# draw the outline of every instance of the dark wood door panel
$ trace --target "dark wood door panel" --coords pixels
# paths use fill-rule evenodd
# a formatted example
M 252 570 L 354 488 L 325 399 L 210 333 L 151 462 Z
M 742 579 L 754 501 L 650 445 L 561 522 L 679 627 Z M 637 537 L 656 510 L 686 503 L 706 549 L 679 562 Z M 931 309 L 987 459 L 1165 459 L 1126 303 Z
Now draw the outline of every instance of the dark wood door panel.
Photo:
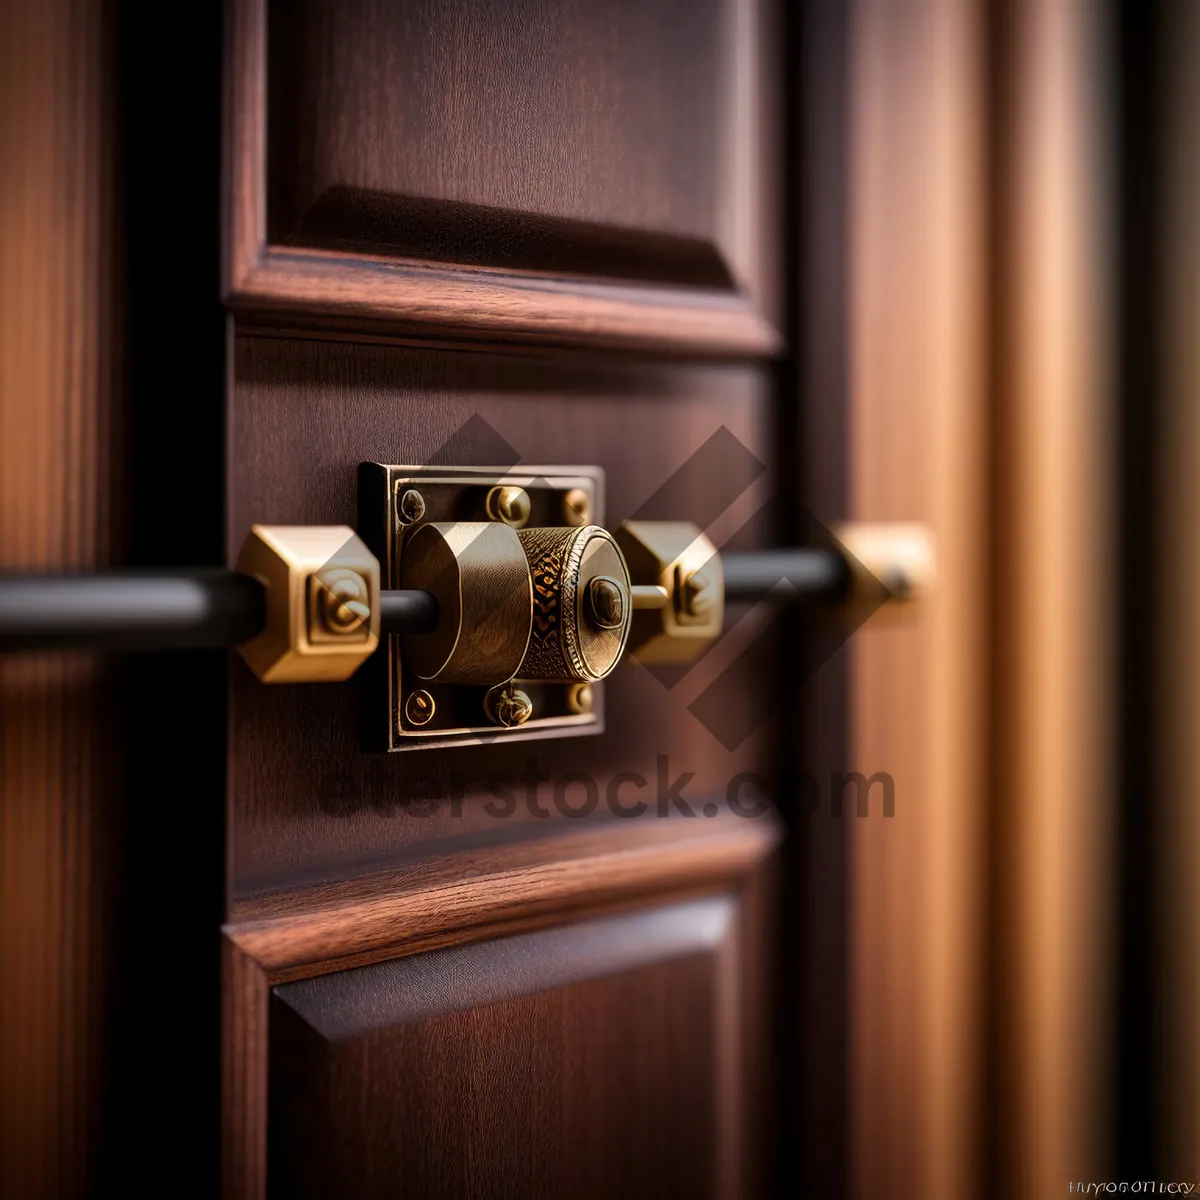
M 777 477 L 772 355 L 779 347 L 778 7 L 774 0 L 450 1 L 234 0 L 230 6 L 226 298 L 235 316 L 228 422 L 227 552 L 231 559 L 252 524 L 353 524 L 358 463 L 596 464 L 606 472 L 604 525 L 631 518 L 696 521 L 722 550 L 772 545 Z M 664 673 L 626 662 L 603 686 L 604 732 L 591 736 L 382 754 L 363 751 L 361 684 L 263 687 L 237 662 L 231 673 L 228 760 L 229 919 L 225 930 L 226 1175 L 229 1194 L 256 1196 L 736 1196 L 762 1194 L 769 1146 L 763 1047 L 769 1036 L 767 855 L 777 833 L 768 805 L 777 649 L 770 608 L 732 610 L 725 635 L 693 666 Z
M 418 333 L 461 344 L 495 340 L 654 349 L 710 356 L 764 356 L 779 347 L 777 123 L 779 17 L 774 0 L 620 0 L 608 4 L 442 0 L 304 0 L 300 4 L 237 0 L 230 8 L 228 134 L 231 202 L 225 294 L 243 316 L 369 330 L 384 337 Z
M 739 898 L 726 895 L 434 952 L 289 984 L 274 988 L 270 1011 L 269 1194 L 273 1196 L 436 1197 L 698 1197 L 745 1194 L 744 1122 L 755 1110 L 760 1078 L 747 1078 L 745 981 L 754 975 L 739 933 Z
M 355 467 L 360 460 L 597 463 L 606 470 L 608 527 L 633 514 L 694 519 L 734 545 L 767 544 L 773 471 L 766 373 L 759 368 L 569 365 L 548 360 L 269 338 L 238 338 L 230 446 L 229 554 L 254 522 L 330 524 L 353 521 Z M 624 772 L 643 778 L 615 794 L 623 805 L 648 804 L 644 819 L 657 820 L 660 798 L 678 816 L 671 784 L 687 775 L 679 795 L 701 824 L 739 774 L 764 769 L 770 723 L 731 748 L 688 708 L 693 700 L 715 686 L 743 708 L 766 696 L 771 670 L 769 641 L 755 646 L 752 616 L 693 669 L 662 678 L 627 662 L 606 683 L 606 732 L 599 737 L 377 755 L 361 752 L 357 685 L 263 686 L 235 663 L 231 700 L 230 765 L 233 897 L 388 868 L 417 850 L 428 854 L 441 841 L 477 847 L 482 839 L 533 836 L 555 824 L 579 824 L 562 809 L 587 810 L 592 786 L 596 807 L 587 819 L 610 818 L 609 789 Z M 715 436 L 727 471 L 715 475 L 707 458 L 700 470 L 674 474 Z
M 339 247 L 456 262 L 677 282 L 725 289 L 755 273 L 737 227 L 747 197 L 739 194 L 738 153 L 744 149 L 753 176 L 762 152 L 737 72 L 739 55 L 754 53 L 753 0 L 616 0 L 603 4 L 550 4 L 537 0 L 481 4 L 466 0 L 338 0 L 269 5 L 269 237 L 275 242 Z

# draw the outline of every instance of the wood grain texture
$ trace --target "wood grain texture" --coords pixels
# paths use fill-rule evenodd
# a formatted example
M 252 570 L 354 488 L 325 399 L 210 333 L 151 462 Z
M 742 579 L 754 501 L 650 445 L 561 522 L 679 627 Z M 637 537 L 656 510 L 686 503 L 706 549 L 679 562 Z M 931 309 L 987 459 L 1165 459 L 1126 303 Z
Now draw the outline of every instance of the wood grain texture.
M 225 1200 L 250 1200 L 266 1194 L 267 1148 L 268 1056 L 267 1052 L 269 988 L 264 968 L 227 938 L 222 943 L 222 1052 L 221 1193 Z
M 987 1072 L 983 983 L 986 929 L 985 850 L 988 777 L 989 400 L 986 376 L 986 208 L 991 192 L 980 172 L 985 132 L 981 18 L 976 6 L 868 0 L 856 7 L 852 45 L 848 197 L 848 512 L 858 520 L 923 520 L 937 539 L 939 575 L 936 591 L 907 618 L 883 610 L 856 637 L 850 651 L 850 759 L 862 771 L 887 770 L 896 782 L 896 820 L 857 820 L 845 833 L 849 841 L 850 1194 L 950 1200 L 982 1186 Z M 1050 1182 L 1013 1192 L 1052 1195 Z
M 499 272 L 340 255 L 329 252 L 270 248 L 226 296 L 232 308 L 251 314 L 318 314 L 350 322 L 362 318 L 362 328 L 406 340 L 435 337 L 454 345 L 522 344 L 569 348 L 658 351 L 691 357 L 744 358 L 770 356 L 780 349 L 778 334 L 738 295 L 541 278 L 526 274 L 507 276 Z
M 337 187 L 369 195 L 465 204 L 484 210 L 659 234 L 669 240 L 692 236 L 712 244 L 725 208 L 726 125 L 735 106 L 730 93 L 731 26 L 728 0 L 617 0 L 602 7 L 509 0 L 481 7 L 462 0 L 416 0 L 401 9 L 373 0 L 268 2 L 268 237 L 274 242 L 303 240 L 314 205 Z M 431 229 L 430 257 L 455 261 L 438 243 L 454 241 L 454 220 L 448 229 Z M 372 222 L 383 234 L 385 222 L 377 207 Z
M 231 557 L 252 522 L 352 522 L 358 462 L 599 463 L 607 472 L 607 524 L 629 515 L 697 519 L 719 543 L 749 547 L 771 539 L 770 372 L 756 365 L 649 366 L 628 351 L 753 359 L 776 349 L 769 3 L 746 0 L 579 5 L 279 4 L 234 0 L 228 45 L 226 295 L 236 317 L 229 429 L 227 551 Z M 644 1190 L 684 1195 L 759 1195 L 767 1168 L 768 903 L 762 881 L 777 834 L 773 818 L 739 819 L 729 808 L 728 788 L 750 772 L 753 792 L 771 789 L 770 622 L 733 615 L 734 636 L 691 670 L 659 676 L 631 665 L 609 683 L 603 737 L 378 756 L 362 753 L 355 686 L 262 688 L 234 665 L 229 728 L 229 915 L 225 935 L 226 1192 L 240 1197 L 317 1191 L 510 1194 Z M 746 735 L 726 736 L 703 726 L 687 706 L 721 677 Z M 675 911 L 720 911 L 719 934 L 655 936 L 656 921 Z M 607 811 L 616 784 L 643 814 L 623 821 Z M 466 1091 L 479 1102 L 443 1121 L 444 1097 Z M 626 360 L 544 353 L 585 347 L 624 351 Z M 715 437 L 738 462 L 703 457 Z M 331 1034 L 312 1057 L 313 1021 Z M 344 342 L 282 337 L 290 327 Z M 437 349 L 365 343 L 402 339 Z
M 356 469 L 359 461 L 596 463 L 606 469 L 608 527 L 637 512 L 673 476 L 656 518 L 687 516 L 711 525 L 715 540 L 746 546 L 768 544 L 773 454 L 768 435 L 768 379 L 753 367 L 617 366 L 242 336 L 237 343 L 232 413 L 228 550 L 231 559 L 252 522 L 329 524 L 353 521 Z M 555 786 L 574 773 L 590 776 L 599 796 L 595 817 L 606 816 L 609 787 L 625 771 L 646 781 L 644 791 L 625 784 L 624 797 L 648 803 L 648 820 L 657 821 L 659 788 L 688 773 L 682 796 L 693 812 L 721 802 L 737 773 L 769 766 L 768 649 L 743 647 L 738 633 L 683 675 L 660 679 L 634 663 L 623 663 L 606 683 L 606 732 L 603 736 L 537 743 L 463 747 L 379 756 L 361 753 L 357 685 L 263 687 L 235 662 L 233 671 L 230 764 L 233 897 L 386 869 L 390 860 L 450 840 L 466 848 L 540 832 L 565 820 L 555 802 Z M 762 728 L 731 752 L 687 710 L 690 699 L 735 661 L 741 699 L 732 707 L 762 716 Z M 700 468 L 674 476 L 724 426 L 729 431 L 715 465 L 702 455 Z M 753 460 L 768 467 L 761 475 L 733 470 Z
M 113 129 L 111 15 L 104 4 L 55 0 L 47 5 L 0 5 L 0 329 L 0 570 L 86 570 L 110 565 L 121 551 L 118 476 L 122 413 L 111 336 L 118 312 L 112 251 Z M 111 825 L 120 782 L 119 723 L 108 666 L 88 657 L 9 659 L 0 665 L 0 1188 L 5 1196 L 58 1197 L 82 1194 L 98 1177 L 105 1125 L 102 1097 L 111 990 L 105 967 L 113 936 Z
M 741 1110 L 721 1103 L 756 1085 L 744 1078 L 733 1032 L 746 1018 L 726 944 L 737 935 L 734 900 L 721 896 L 428 954 L 276 988 L 271 1011 L 271 1194 L 390 1196 L 737 1196 L 745 1177 L 734 1126 Z
M 670 0 L 613 10 L 528 10 L 521 4 L 393 10 L 365 1 L 352 10 L 317 3 L 267 12 L 267 0 L 238 0 L 231 7 L 228 44 L 226 295 L 241 313 L 317 313 L 395 336 L 640 349 L 695 355 L 754 357 L 778 350 L 770 144 L 773 79 L 770 6 L 747 0 L 711 1 L 676 21 Z M 654 49 L 665 38 L 673 53 L 655 58 Z M 592 38 L 589 23 L 599 20 L 605 36 Z M 679 286 L 642 286 L 656 278 Z
M 694 1072 L 710 1060 L 716 1066 L 690 1098 L 706 1097 L 720 1134 L 704 1165 L 703 1194 L 756 1195 L 768 1170 L 771 1139 L 769 1046 L 775 1017 L 768 995 L 774 933 L 776 823 L 772 820 L 726 820 L 711 828 L 681 821 L 581 833 L 472 860 L 459 854 L 409 866 L 389 878 L 363 879 L 333 890 L 306 889 L 260 900 L 259 917 L 227 925 L 223 942 L 223 1195 L 258 1200 L 267 1194 L 268 1119 L 276 1124 L 272 1171 L 289 1178 L 310 1166 L 306 1150 L 325 1140 L 298 1142 L 288 1123 L 316 1119 L 324 1130 L 344 1127 L 345 1140 L 368 1135 L 389 1112 L 387 1099 L 372 1094 L 368 1112 L 340 1108 L 341 1117 L 322 1118 L 320 1080 L 308 1101 L 300 1098 L 293 1083 L 268 1095 L 268 1080 L 298 1068 L 305 1056 L 288 1050 L 288 1025 L 277 1026 L 280 1008 L 268 999 L 271 985 L 310 979 L 306 992 L 319 1005 L 327 993 L 357 996 L 357 1015 L 333 1012 L 331 1020 L 370 1021 L 381 1013 L 435 1016 L 444 1008 L 477 1013 L 465 1017 L 484 1056 L 505 1044 L 502 1030 L 489 1030 L 487 1011 L 506 996 L 537 994 L 532 1010 L 562 1013 L 575 979 L 590 973 L 608 977 L 605 1008 L 576 1014 L 549 1047 L 542 1089 L 530 1088 L 534 1105 L 556 1104 L 551 1080 L 566 1073 L 592 1039 L 609 1045 L 605 1066 L 626 1062 L 621 1074 L 643 1068 L 625 1057 L 630 1047 L 622 1032 L 645 1008 L 627 973 L 637 967 L 691 1004 L 707 992 L 729 1019 L 695 1033 L 680 1068 Z M 488 1057 L 472 1071 L 454 1054 L 439 1069 L 485 1090 L 506 1092 L 509 1073 Z M 495 1128 L 478 1125 L 456 1131 L 475 1140 L 483 1191 L 506 1184 L 502 1163 L 486 1162 Z M 678 973 L 678 957 L 701 943 L 713 952 L 699 989 Z M 362 1164 L 372 1180 L 399 1187 L 408 1177 L 383 1153 Z M 691 1109 L 649 1096 L 656 1120 L 692 1130 Z M 591 915 L 612 932 L 579 943 L 564 920 Z M 691 896 L 709 919 L 655 919 L 653 905 L 673 903 L 690 912 Z M 553 1167 L 576 1148 L 574 1141 L 543 1145 L 545 1163 Z M 557 958 L 519 952 L 530 940 L 567 948 Z M 614 1169 L 629 1170 L 629 1146 L 608 1146 Z M 379 1077 L 406 1086 L 407 1070 L 387 1067 Z M 425 1140 L 417 1151 L 426 1161 L 445 1153 Z M 371 1051 L 368 1065 L 377 1074 L 389 1055 Z M 589 1089 L 578 1101 L 582 1121 L 595 1094 Z M 598 1107 L 595 1122 L 621 1117 Z M 696 1163 L 673 1175 L 691 1181 Z M 270 1059 L 269 1043 L 286 1047 Z M 438 962 L 461 966 L 429 972 Z M 671 1184 L 669 1194 L 694 1195 Z
M 548 920 L 563 913 L 621 903 L 658 893 L 712 887 L 745 876 L 768 852 L 779 835 L 772 816 L 744 819 L 728 814 L 699 824 L 683 820 L 609 821 L 602 827 L 472 851 L 456 847 L 443 854 L 407 862 L 393 870 L 336 885 L 268 895 L 236 905 L 225 935 L 278 979 L 304 972 L 319 963 L 356 961 L 455 940 L 480 926 Z

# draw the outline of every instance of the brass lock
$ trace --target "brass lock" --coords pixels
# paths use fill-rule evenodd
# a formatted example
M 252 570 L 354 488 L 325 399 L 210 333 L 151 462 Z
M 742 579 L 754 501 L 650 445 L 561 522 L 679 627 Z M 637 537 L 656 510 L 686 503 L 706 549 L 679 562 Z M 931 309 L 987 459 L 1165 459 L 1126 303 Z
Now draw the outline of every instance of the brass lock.
M 602 683 L 629 648 L 645 663 L 687 661 L 722 633 L 724 601 L 834 604 L 858 626 L 887 601 L 914 601 L 930 586 L 934 575 L 933 540 L 923 525 L 835 525 L 808 546 L 719 554 L 697 527 L 688 523 L 626 521 L 613 536 L 602 527 L 603 477 L 598 469 L 544 468 L 519 476 L 482 468 L 411 469 L 370 463 L 360 468 L 360 533 L 345 526 L 253 526 L 233 570 L 198 568 L 152 575 L 115 572 L 93 577 L 18 577 L 0 581 L 0 650 L 94 646 L 110 649 L 234 645 L 261 681 L 276 684 L 341 681 L 357 673 L 367 681 L 368 741 L 393 749 L 492 735 L 550 736 L 598 731 L 602 717 Z
M 726 596 L 742 600 L 805 590 L 849 605 L 915 598 L 933 579 L 932 542 L 918 526 L 838 526 L 830 548 L 731 555 L 727 567 L 709 539 L 692 523 L 627 521 L 612 535 L 603 528 L 603 473 L 597 468 L 538 467 L 511 471 L 482 467 L 422 468 L 365 463 L 358 468 L 358 534 L 346 527 L 254 527 L 239 557 L 238 569 L 263 584 L 267 611 L 264 631 L 239 647 L 248 664 L 266 683 L 346 679 L 357 670 L 367 689 L 362 706 L 367 747 L 394 750 L 514 737 L 545 737 L 597 732 L 603 728 L 603 682 L 629 650 L 643 663 L 682 663 L 697 657 L 722 631 Z
M 628 638 L 631 614 L 631 585 L 625 561 L 614 539 L 600 527 L 515 529 L 504 523 L 461 522 L 427 522 L 407 535 L 401 556 L 399 587 L 429 591 L 437 600 L 441 619 L 436 632 L 404 638 L 402 653 L 409 669 L 422 681 L 493 687 L 515 678 L 545 682 L 599 682 L 617 665 Z
M 670 597 L 656 566 L 645 586 L 635 588 L 625 554 L 639 542 L 603 529 L 603 474 L 596 468 L 535 467 L 512 472 L 496 468 L 419 468 L 368 463 L 359 468 L 359 529 L 381 564 L 386 587 L 431 593 L 437 600 L 439 619 L 436 631 L 388 638 L 386 677 L 379 680 L 381 702 L 371 709 L 389 714 L 386 728 L 368 726 L 369 739 L 391 750 L 493 737 L 501 728 L 531 737 L 600 731 L 603 717 L 602 681 L 618 664 L 636 629 L 640 641 L 661 630 L 663 613 L 636 611 L 650 605 L 663 609 Z M 720 633 L 719 600 L 706 621 L 710 639 Z M 639 565 L 657 564 L 662 546 L 638 556 Z

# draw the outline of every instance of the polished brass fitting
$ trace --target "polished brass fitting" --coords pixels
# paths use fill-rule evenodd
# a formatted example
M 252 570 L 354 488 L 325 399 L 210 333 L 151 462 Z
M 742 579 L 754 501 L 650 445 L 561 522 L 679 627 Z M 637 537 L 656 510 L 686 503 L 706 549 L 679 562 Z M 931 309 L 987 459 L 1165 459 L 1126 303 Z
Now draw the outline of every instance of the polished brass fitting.
M 644 664 L 684 663 L 695 659 L 722 631 L 724 619 L 724 579 L 720 556 L 712 542 L 691 522 L 624 521 L 615 536 L 626 560 L 633 585 L 633 619 L 629 642 L 631 652 Z
M 492 520 L 499 521 L 519 530 L 528 522 L 531 512 L 531 503 L 529 495 L 522 487 L 510 485 L 492 487 L 486 501 L 487 513 Z
M 266 591 L 266 627 L 260 635 L 238 647 L 241 655 L 261 681 L 271 683 L 338 681 L 349 678 L 378 646 L 380 575 L 378 561 L 348 526 L 253 526 L 239 553 L 237 569 L 260 580 Z
M 845 559 L 850 575 L 847 601 L 852 604 L 862 595 L 873 596 L 882 584 L 891 600 L 908 603 L 919 600 L 933 588 L 936 575 L 936 559 L 933 535 L 928 527 L 920 523 L 884 522 L 851 522 L 832 526 L 831 532 L 845 552 Z
M 576 528 L 555 527 L 525 530 L 519 534 L 532 579 L 533 605 L 529 646 L 517 677 L 530 680 L 598 682 L 614 670 L 626 645 L 631 621 L 630 579 L 623 556 L 614 538 L 597 525 Z
M 423 681 L 494 687 L 514 678 L 542 682 L 596 682 L 610 673 L 620 659 L 630 627 L 631 603 L 629 578 L 621 552 L 612 536 L 598 526 L 537 528 L 518 531 L 499 522 L 427 523 L 407 537 L 401 561 L 400 586 L 430 591 L 437 597 L 441 618 L 436 632 L 409 636 L 401 642 L 404 666 Z
M 440 616 L 436 631 L 402 638 L 403 665 L 420 680 L 465 685 L 493 686 L 516 676 L 529 646 L 533 595 L 529 568 L 518 531 L 501 522 L 428 522 L 407 536 L 400 566 L 400 587 L 427 590 L 437 598 Z

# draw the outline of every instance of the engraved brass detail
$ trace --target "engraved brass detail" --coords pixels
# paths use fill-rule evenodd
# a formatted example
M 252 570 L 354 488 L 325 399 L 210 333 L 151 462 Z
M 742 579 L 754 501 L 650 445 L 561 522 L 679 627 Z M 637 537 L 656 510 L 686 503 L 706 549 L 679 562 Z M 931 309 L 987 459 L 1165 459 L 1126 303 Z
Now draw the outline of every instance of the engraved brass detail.
M 629 579 L 621 553 L 611 535 L 596 525 L 575 529 L 530 529 L 519 535 L 529 562 L 533 588 L 533 619 L 528 651 L 516 675 L 523 679 L 599 681 L 613 670 L 624 648 L 630 624 Z M 591 584 L 600 576 L 618 595 L 612 606 L 618 618 L 606 626 L 589 619 Z
M 378 556 L 387 588 L 428 586 L 438 599 L 440 615 L 436 633 L 388 637 L 386 649 L 364 674 L 364 736 L 367 747 L 394 750 L 515 738 L 559 737 L 598 732 L 603 729 L 603 684 L 597 683 L 586 711 L 575 704 L 575 688 L 611 668 L 610 642 L 622 639 L 623 629 L 599 630 L 580 592 L 596 574 L 625 579 L 624 565 L 593 563 L 603 543 L 583 545 L 573 600 L 562 612 L 571 632 L 559 636 L 577 646 L 582 668 L 566 666 L 560 653 L 555 673 L 529 679 L 522 666 L 533 625 L 532 568 L 519 537 L 540 528 L 575 535 L 604 514 L 603 475 L 597 468 L 529 465 L 519 467 L 398 466 L 364 462 L 358 470 L 359 531 Z M 489 710 L 488 692 L 510 684 L 530 702 L 522 722 L 504 725 Z M 420 690 L 433 703 L 433 714 L 422 725 L 408 702 Z M 401 501 L 410 492 L 420 495 L 420 506 L 401 513 Z M 515 613 L 514 593 L 524 597 L 520 613 Z M 510 718 L 518 714 L 511 700 L 504 711 Z M 437 532 L 459 526 L 457 533 Z M 487 527 L 484 535 L 470 526 Z

